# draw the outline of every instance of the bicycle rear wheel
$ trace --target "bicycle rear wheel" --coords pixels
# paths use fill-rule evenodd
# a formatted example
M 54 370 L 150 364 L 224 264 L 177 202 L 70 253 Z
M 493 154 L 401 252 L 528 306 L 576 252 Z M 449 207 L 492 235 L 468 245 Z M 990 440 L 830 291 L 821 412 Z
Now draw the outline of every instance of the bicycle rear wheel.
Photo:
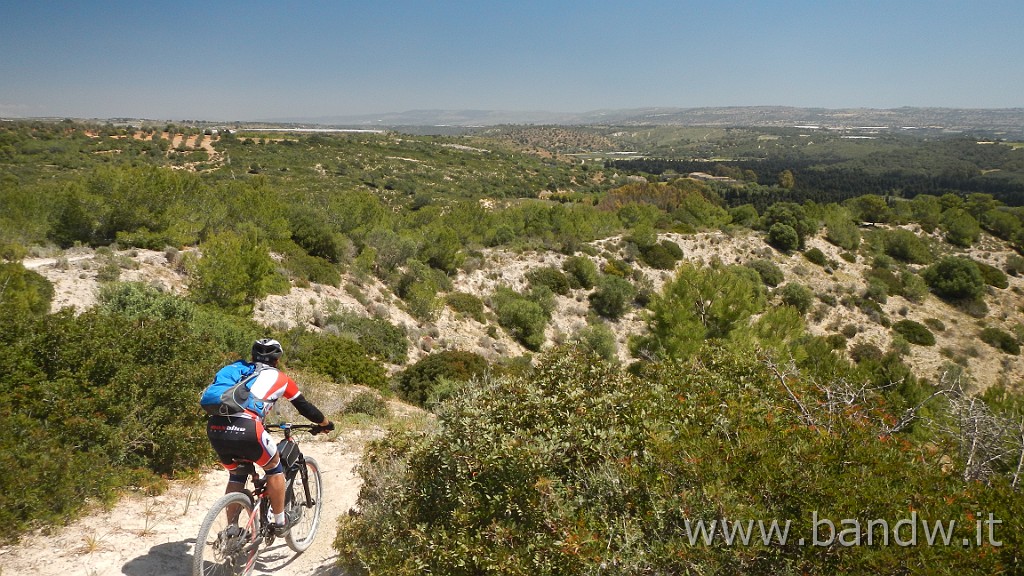
M 253 500 L 245 493 L 230 493 L 223 496 L 214 503 L 201 525 L 194 548 L 192 576 L 222 576 L 249 575 L 253 570 L 259 545 L 258 535 L 260 524 L 258 508 L 254 511 Z M 235 522 L 228 519 L 237 513 Z
M 285 538 L 288 546 L 298 553 L 307 549 L 312 543 L 319 526 L 322 506 L 322 495 L 321 472 L 319 465 L 313 458 L 305 457 L 306 476 L 304 481 L 301 469 L 288 485 L 286 495 L 286 513 L 293 525 Z M 311 503 L 307 502 L 307 487 Z

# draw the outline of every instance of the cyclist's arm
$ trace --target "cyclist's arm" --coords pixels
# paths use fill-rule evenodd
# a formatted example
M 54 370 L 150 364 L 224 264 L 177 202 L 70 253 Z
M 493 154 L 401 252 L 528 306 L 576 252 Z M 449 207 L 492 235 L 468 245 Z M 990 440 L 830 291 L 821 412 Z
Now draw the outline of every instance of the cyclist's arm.
M 295 409 L 304 417 L 312 422 L 316 423 L 321 426 L 325 426 L 329 424 L 329 420 L 324 415 L 317 407 L 306 399 L 303 395 L 299 394 L 298 396 L 290 400 Z

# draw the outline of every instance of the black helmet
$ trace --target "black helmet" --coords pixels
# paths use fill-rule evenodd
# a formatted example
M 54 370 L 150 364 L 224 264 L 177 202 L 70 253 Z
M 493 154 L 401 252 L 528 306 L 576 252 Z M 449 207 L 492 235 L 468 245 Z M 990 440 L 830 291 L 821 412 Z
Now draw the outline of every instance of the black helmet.
M 258 339 L 253 345 L 252 350 L 252 361 L 267 364 L 274 364 L 283 354 L 283 349 L 280 343 L 276 340 L 268 338 Z

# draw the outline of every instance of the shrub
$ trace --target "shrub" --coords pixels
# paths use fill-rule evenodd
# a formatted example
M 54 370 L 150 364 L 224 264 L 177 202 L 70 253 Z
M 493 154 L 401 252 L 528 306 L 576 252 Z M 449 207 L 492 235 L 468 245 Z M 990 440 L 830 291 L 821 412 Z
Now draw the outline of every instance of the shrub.
M 849 351 L 849 355 L 853 361 L 859 363 L 871 361 L 879 361 L 883 356 L 882 350 L 872 343 L 865 342 L 861 342 L 854 345 Z
M 800 244 L 800 237 L 795 229 L 787 224 L 779 222 L 774 224 L 769 228 L 768 235 L 768 243 L 783 252 L 788 252 L 799 248 Z
M 337 266 L 327 259 L 306 253 L 302 248 L 290 241 L 283 241 L 275 244 L 275 251 L 284 255 L 283 265 L 294 279 L 338 287 L 341 283 L 341 275 Z
M 162 293 L 142 283 L 112 283 L 102 287 L 98 296 L 98 305 L 100 309 L 132 319 L 142 318 L 147 319 L 177 320 L 190 323 L 194 318 L 198 307 L 193 303 L 175 295 Z
M 313 333 L 297 330 L 290 333 L 286 338 L 286 348 L 289 360 L 297 366 L 313 370 L 338 382 L 363 385 L 380 390 L 387 390 L 387 380 L 386 371 L 380 363 L 371 358 L 364 348 L 353 339 L 324 333 Z
M 341 312 L 330 315 L 326 320 L 324 328 L 342 336 L 348 337 L 358 342 L 367 352 L 371 356 L 392 364 L 402 364 L 406 361 L 409 342 L 406 330 L 380 318 L 371 318 L 350 312 Z
M 708 339 L 726 339 L 749 328 L 751 316 L 761 312 L 766 302 L 765 290 L 755 271 L 743 266 L 697 267 L 685 262 L 680 268 L 675 279 L 664 286 L 661 293 L 652 300 L 649 306 L 650 313 L 646 320 L 648 332 L 630 340 L 631 351 L 635 357 L 654 357 L 687 358 Z
M 903 229 L 896 229 L 882 232 L 881 236 L 885 254 L 900 261 L 917 264 L 926 264 L 932 260 L 932 255 L 926 242 L 911 231 Z
M 635 294 L 635 287 L 626 279 L 611 275 L 607 275 L 601 279 L 597 288 L 589 297 L 590 304 L 594 311 L 603 317 L 615 320 L 622 316 L 626 311 L 629 303 Z
M 836 246 L 843 248 L 848 251 L 857 249 L 860 243 L 860 232 L 856 225 L 849 219 L 836 217 L 826 220 L 826 230 L 825 237 L 827 241 Z
M 632 273 L 632 268 L 628 263 L 614 258 L 607 261 L 603 268 L 604 275 L 611 275 L 626 278 L 630 277 Z
M 198 406 L 197 397 L 227 354 L 179 321 L 150 320 L 145 323 L 93 309 L 76 316 L 73 310 L 36 318 L 0 316 L 0 341 L 7 353 L 0 355 L 6 390 L 0 397 L 0 409 L 5 415 L 7 432 L 0 434 L 0 465 L 15 472 L 0 477 L 0 519 L 8 529 L 2 538 L 9 539 L 37 524 L 62 523 L 75 516 L 89 500 L 109 501 L 118 487 L 149 481 L 153 474 L 171 474 L 193 468 L 208 461 L 210 453 L 205 436 L 205 418 Z
M 526 272 L 526 278 L 532 287 L 539 286 L 544 286 L 551 290 L 554 294 L 563 295 L 568 295 L 570 288 L 570 282 L 566 275 L 561 271 L 554 267 L 544 267 L 535 269 Z
M 451 281 L 445 273 L 440 270 L 429 267 L 417 260 L 410 260 L 406 270 L 399 278 L 395 291 L 397 295 L 407 303 L 410 313 L 419 320 L 433 320 L 437 318 L 443 304 L 437 293 L 451 289 Z
M 1008 279 L 1005 273 L 997 268 L 983 262 L 973 261 L 981 273 L 984 283 L 997 288 L 1004 289 L 1009 287 Z
M 488 362 L 481 356 L 472 352 L 460 351 L 443 351 L 427 355 L 401 372 L 396 377 L 397 390 L 403 399 L 420 406 L 432 405 L 443 399 L 438 397 L 438 387 L 444 380 L 455 381 L 466 381 L 484 374 L 488 368 Z
M 447 304 L 452 310 L 469 317 L 480 323 L 486 323 L 486 319 L 484 313 L 484 305 L 482 300 L 473 294 L 461 292 L 454 292 L 447 295 L 445 299 Z
M 924 320 L 924 324 L 934 331 L 943 332 L 946 328 L 944 323 L 940 319 L 934 318 L 928 318 Z
M 908 300 L 915 303 L 919 303 L 923 302 L 928 293 L 928 286 L 925 280 L 919 275 L 913 272 L 905 271 L 900 274 L 899 280 L 900 288 L 899 293 Z
M 886 297 L 890 294 L 899 294 L 903 287 L 898 278 L 890 269 L 874 268 L 865 273 L 864 276 L 867 281 L 868 293 L 880 294 L 882 298 L 878 298 L 868 295 L 869 298 L 882 302 L 886 302 Z M 881 285 L 881 287 L 872 288 L 872 285 Z
M 814 300 L 813 292 L 807 287 L 802 284 L 791 282 L 779 289 L 779 293 L 783 304 L 796 308 L 801 314 L 805 314 L 810 308 Z
M 203 246 L 203 256 L 195 265 L 195 272 L 191 295 L 198 303 L 208 303 L 235 314 L 248 315 L 255 300 L 268 293 L 275 267 L 266 246 L 261 243 L 254 234 L 240 235 L 229 231 L 212 237 Z
M 49 312 L 54 293 L 53 285 L 44 277 L 35 271 L 26 269 L 21 263 L 0 263 L 0 316 L 9 316 L 16 317 L 22 314 L 43 315 Z
M 978 240 L 981 230 L 980 224 L 971 214 L 960 208 L 951 208 L 942 213 L 941 220 L 941 225 L 945 233 L 945 237 L 948 242 L 956 246 L 965 248 L 969 247 Z
M 977 265 L 970 259 L 952 256 L 948 256 L 924 270 L 922 276 L 935 294 L 941 297 L 953 299 L 977 299 L 982 296 L 985 284 L 984 279 Z
M 682 258 L 682 251 L 676 243 L 666 240 L 660 242 L 640 249 L 641 260 L 649 266 L 656 269 L 667 270 L 673 269 L 678 260 Z
M 596 285 L 599 277 L 599 273 L 597 267 L 590 258 L 583 256 L 574 256 L 567 259 L 563 264 L 563 270 L 567 273 L 571 287 L 589 289 Z
M 829 263 L 826 256 L 819 248 L 811 248 L 803 253 L 803 256 L 809 261 L 822 267 L 824 267 Z
M 810 378 L 788 370 L 785 381 L 754 355 L 707 347 L 694 362 L 642 366 L 643 378 L 575 350 L 546 355 L 535 370 L 467 388 L 438 411 L 438 427 L 426 435 L 395 432 L 369 449 L 362 468 L 365 482 L 357 505 L 363 514 L 342 516 L 335 544 L 343 564 L 378 574 L 526 574 L 574 576 L 608 571 L 617 574 L 683 574 L 687 573 L 778 574 L 780 566 L 796 566 L 805 573 L 901 573 L 907 564 L 906 550 L 895 546 L 849 546 L 832 555 L 810 546 L 695 544 L 684 535 L 692 523 L 757 518 L 777 519 L 797 534 L 811 534 L 813 514 L 838 518 L 882 517 L 897 502 L 913 502 L 915 518 L 962 518 L 965 510 L 986 510 L 998 517 L 1015 518 L 1024 509 L 1009 482 L 964 482 L 959 473 L 950 473 L 948 452 L 906 437 L 881 434 L 875 422 L 892 417 L 877 394 L 857 396 L 853 404 L 838 404 Z M 979 572 L 997 572 L 1015 562 L 1020 536 L 1011 530 L 1001 534 L 1005 544 L 984 555 L 958 546 L 921 546 L 914 557 L 945 576 L 962 574 L 966 565 Z
M 980 332 L 979 337 L 982 341 L 1010 355 L 1019 355 L 1020 351 L 1019 343 L 1013 335 L 1003 330 L 993 327 L 987 327 Z
M 386 401 L 378 392 L 365 390 L 358 393 L 344 405 L 343 412 L 346 414 L 363 414 L 377 418 L 388 418 L 390 414 L 390 410 Z
M 549 315 L 542 305 L 505 287 L 499 287 L 492 297 L 492 305 L 498 317 L 498 323 L 526 348 L 534 351 L 539 350 L 545 340 L 545 329 L 549 319 Z
M 1024 257 L 1017 254 L 1011 254 L 1006 258 L 1005 269 L 1006 273 L 1016 277 L 1024 272 Z
M 583 349 L 595 354 L 603 359 L 607 361 L 615 361 L 618 356 L 618 348 L 615 333 L 604 322 L 597 322 L 581 329 L 572 335 L 571 341 L 574 342 Z
M 749 262 L 745 265 L 756 271 L 763 284 L 770 287 L 774 287 L 778 285 L 785 279 L 784 274 L 779 267 L 769 260 L 761 259 Z
M 932 332 L 924 325 L 908 319 L 904 319 L 893 324 L 892 330 L 906 339 L 906 341 L 912 344 L 924 346 L 933 346 L 936 341 Z
M 835 350 L 845 350 L 847 345 L 848 339 L 843 334 L 833 333 L 826 336 L 825 340 L 830 349 Z

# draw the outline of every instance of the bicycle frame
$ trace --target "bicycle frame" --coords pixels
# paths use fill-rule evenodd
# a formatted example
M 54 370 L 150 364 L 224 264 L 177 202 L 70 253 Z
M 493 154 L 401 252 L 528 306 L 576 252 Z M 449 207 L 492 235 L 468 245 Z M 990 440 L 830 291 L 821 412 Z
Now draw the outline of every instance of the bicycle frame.
M 247 554 L 259 547 L 261 540 L 269 545 L 274 541 L 275 537 L 272 527 L 272 522 L 268 521 L 271 511 L 270 498 L 266 488 L 267 482 L 266 475 L 257 473 L 255 465 L 251 462 L 244 462 L 240 465 L 246 467 L 249 478 L 253 485 L 253 490 L 244 487 L 241 492 L 247 495 L 253 504 L 254 514 L 250 515 L 245 530 L 257 535 L 253 542 L 245 550 Z M 305 498 L 305 506 L 313 506 L 315 502 L 310 492 L 308 481 L 308 472 L 305 462 L 305 458 L 300 449 L 298 456 L 293 465 L 285 469 L 286 494 L 291 492 L 289 488 L 297 473 L 301 475 Z M 285 440 L 292 441 L 292 429 L 312 429 L 310 425 L 279 424 L 265 426 L 269 428 L 276 428 L 283 431 Z M 247 574 L 252 568 L 251 564 L 255 562 L 256 556 L 254 553 L 245 568 Z
M 225 567 L 232 573 L 250 574 L 254 569 L 261 545 L 271 545 L 277 537 L 266 475 L 259 473 L 253 462 L 239 461 L 234 473 L 246 479 L 231 486 L 231 490 L 218 500 L 204 518 L 196 542 L 196 551 L 193 556 L 193 574 L 197 576 L 207 574 Z M 290 527 L 284 537 L 289 547 L 300 553 L 310 547 L 319 525 L 322 490 L 320 466 L 313 457 L 307 458 L 292 438 L 292 432 L 297 429 L 316 430 L 316 425 L 271 424 L 264 427 L 283 431 L 285 438 L 278 444 L 284 466 L 285 513 Z M 297 489 L 295 482 L 301 482 L 302 490 Z

